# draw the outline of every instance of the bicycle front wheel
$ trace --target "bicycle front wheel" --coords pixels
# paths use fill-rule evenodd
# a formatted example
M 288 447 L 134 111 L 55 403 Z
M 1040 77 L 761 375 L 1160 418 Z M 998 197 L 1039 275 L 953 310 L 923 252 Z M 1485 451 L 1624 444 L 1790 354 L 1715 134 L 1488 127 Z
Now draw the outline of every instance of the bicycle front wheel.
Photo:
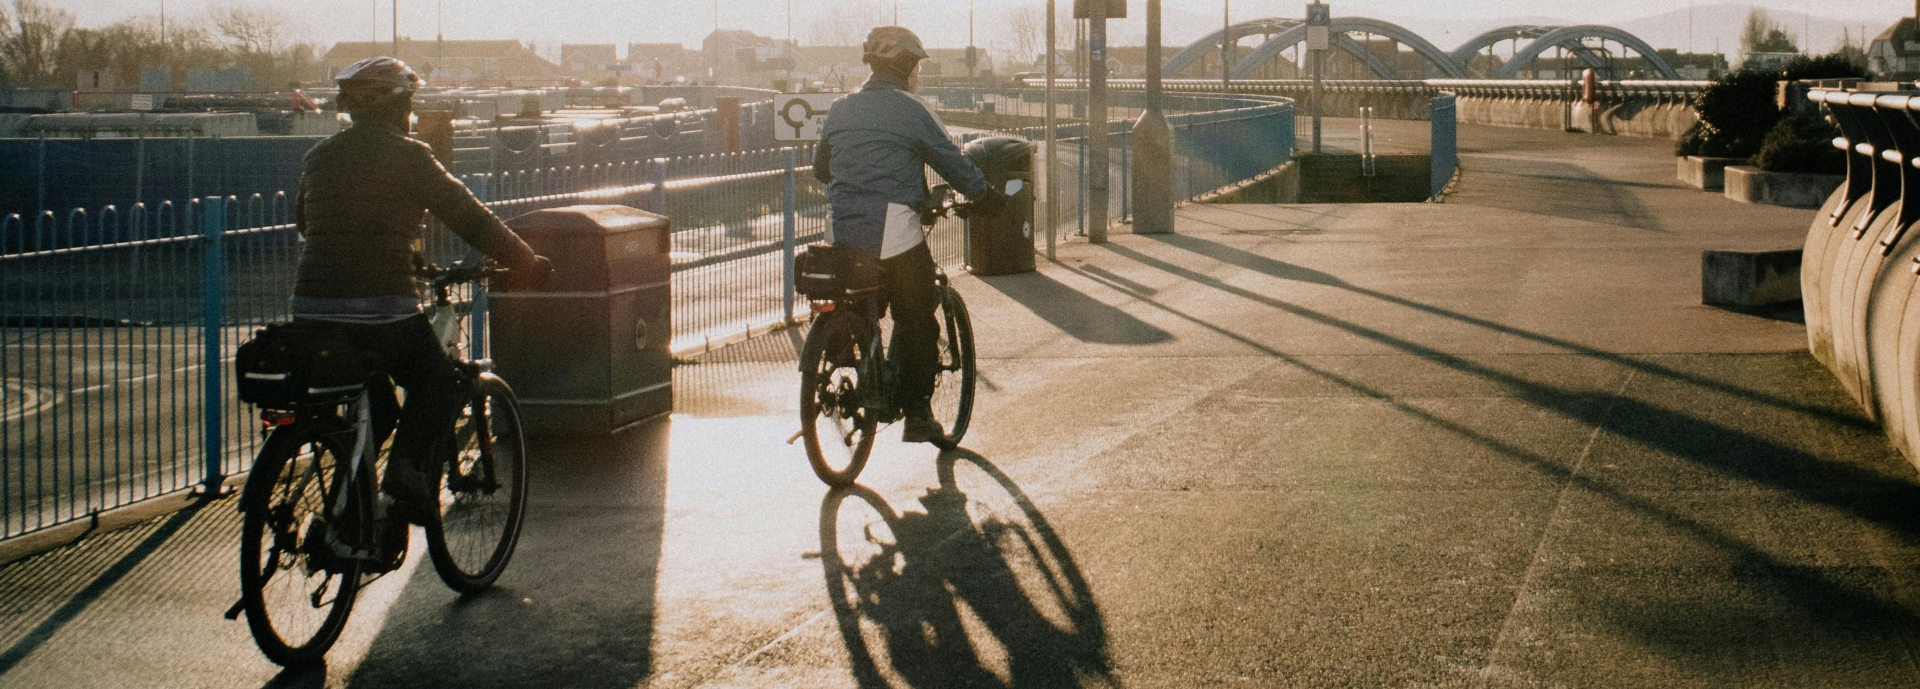
M 863 404 L 867 391 L 875 382 L 862 380 L 860 373 L 873 367 L 862 344 L 866 340 L 860 320 L 844 315 L 822 315 L 812 326 L 800 355 L 801 387 L 800 406 L 803 438 L 809 461 L 817 476 L 828 485 L 841 486 L 853 483 L 864 468 L 872 449 L 877 422 L 872 410 Z
M 320 662 L 341 633 L 356 598 L 362 566 L 351 550 L 359 526 L 335 522 L 368 517 L 368 482 L 351 490 L 343 518 L 335 519 L 328 505 L 337 505 L 351 483 L 350 430 L 315 421 L 274 431 L 252 468 L 242 498 L 241 586 L 243 611 L 258 646 L 269 659 L 286 667 Z
M 941 448 L 948 449 L 958 446 L 970 423 L 977 376 L 973 332 L 968 311 L 958 292 L 949 285 L 944 287 L 944 295 L 937 315 L 940 327 L 938 339 L 939 363 L 931 403 L 933 414 L 948 429 Z
M 505 569 L 516 546 L 524 516 L 528 487 L 527 452 L 517 405 L 508 384 L 488 374 L 476 381 L 475 394 L 456 421 L 450 451 L 436 473 L 440 506 L 438 517 L 426 526 L 428 551 L 437 573 L 450 588 L 462 593 L 475 593 L 489 588 Z

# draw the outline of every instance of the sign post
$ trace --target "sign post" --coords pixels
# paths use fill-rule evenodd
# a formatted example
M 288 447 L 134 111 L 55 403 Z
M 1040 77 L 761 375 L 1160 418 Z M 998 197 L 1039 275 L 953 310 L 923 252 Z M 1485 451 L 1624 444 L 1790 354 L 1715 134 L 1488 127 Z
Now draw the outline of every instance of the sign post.
M 773 122 L 774 140 L 786 142 L 818 141 L 832 103 L 845 94 L 833 93 L 783 93 L 776 96 Z
M 1086 223 L 1090 243 L 1106 243 L 1107 237 L 1110 168 L 1108 163 L 1107 82 L 1107 18 L 1124 18 L 1124 0 L 1094 0 L 1080 4 L 1088 8 L 1087 75 L 1088 84 L 1087 133 L 1086 185 L 1088 198 Z M 1114 3 L 1119 5 L 1120 12 L 1110 12 Z
M 1330 6 L 1317 1 L 1306 6 L 1307 46 L 1312 57 L 1312 99 L 1313 103 L 1312 118 L 1312 152 L 1322 153 L 1323 82 L 1323 70 L 1326 52 L 1330 46 L 1331 25 Z

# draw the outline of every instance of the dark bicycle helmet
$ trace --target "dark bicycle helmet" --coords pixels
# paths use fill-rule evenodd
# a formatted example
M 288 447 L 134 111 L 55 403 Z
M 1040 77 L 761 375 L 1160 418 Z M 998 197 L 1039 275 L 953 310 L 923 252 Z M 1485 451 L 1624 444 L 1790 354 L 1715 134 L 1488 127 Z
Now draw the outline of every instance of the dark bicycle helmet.
M 890 62 L 909 60 L 916 61 L 929 57 L 919 37 L 911 31 L 903 27 L 893 26 L 882 26 L 873 29 L 862 46 L 862 61 L 870 63 L 877 61 Z
M 383 56 L 363 59 L 348 66 L 334 76 L 340 88 L 341 108 L 350 112 L 357 109 L 378 107 L 398 98 L 409 96 L 423 86 L 424 82 L 412 68 L 397 58 Z

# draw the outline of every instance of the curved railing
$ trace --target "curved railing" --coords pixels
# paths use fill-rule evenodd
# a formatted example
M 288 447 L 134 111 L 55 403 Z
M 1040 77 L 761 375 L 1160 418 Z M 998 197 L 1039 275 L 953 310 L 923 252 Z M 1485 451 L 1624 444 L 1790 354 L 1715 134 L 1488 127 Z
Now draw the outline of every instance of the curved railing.
M 1920 232 L 1912 231 L 1920 216 L 1920 119 L 1920 94 L 1814 89 L 1808 99 L 1827 108 L 1843 134 L 1833 143 L 1846 153 L 1847 181 L 1835 190 L 1812 221 L 1802 253 L 1801 288 L 1810 352 L 1829 367 L 1862 409 L 1884 427 L 1894 444 L 1913 462 L 1920 465 L 1920 395 L 1914 384 L 1920 377 L 1920 301 L 1909 297 L 1920 290 Z

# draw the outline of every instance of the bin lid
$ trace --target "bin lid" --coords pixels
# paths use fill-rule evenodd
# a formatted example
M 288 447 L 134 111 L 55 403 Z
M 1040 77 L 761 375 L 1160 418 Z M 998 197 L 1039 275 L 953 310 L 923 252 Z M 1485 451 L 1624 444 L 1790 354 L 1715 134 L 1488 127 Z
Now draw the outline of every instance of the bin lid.
M 964 146 L 963 151 L 981 170 L 989 175 L 1030 171 L 1031 165 L 1031 151 L 1035 145 L 1031 142 L 1020 138 L 1006 136 L 994 136 L 975 139 Z
M 507 224 L 518 233 L 530 231 L 550 235 L 573 235 L 606 236 L 653 229 L 665 230 L 671 225 L 668 218 L 635 208 L 619 205 L 577 205 L 533 211 L 514 218 Z

